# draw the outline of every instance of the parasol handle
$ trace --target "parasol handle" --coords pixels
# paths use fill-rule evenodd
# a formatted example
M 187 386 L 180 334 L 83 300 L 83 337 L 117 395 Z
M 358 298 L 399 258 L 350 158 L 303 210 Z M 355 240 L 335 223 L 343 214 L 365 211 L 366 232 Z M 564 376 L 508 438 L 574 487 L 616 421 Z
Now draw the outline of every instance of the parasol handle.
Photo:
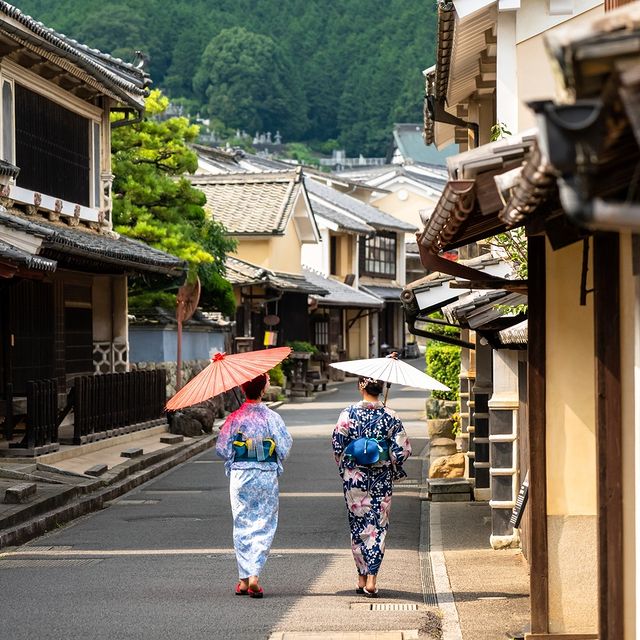
M 238 392 L 238 387 L 236 386 L 237 387 L 233 387 L 233 390 L 235 398 L 238 404 L 238 408 L 242 406 L 242 404 L 243 404 Z
M 383 406 L 386 406 L 389 390 L 390 386 L 391 388 L 391 383 L 387 382 L 385 388 L 384 398 L 383 402 Z

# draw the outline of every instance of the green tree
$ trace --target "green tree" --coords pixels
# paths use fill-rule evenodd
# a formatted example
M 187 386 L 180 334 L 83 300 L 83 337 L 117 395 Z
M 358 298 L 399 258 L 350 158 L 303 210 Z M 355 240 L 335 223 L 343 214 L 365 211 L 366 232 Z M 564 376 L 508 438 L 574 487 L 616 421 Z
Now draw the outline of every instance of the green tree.
M 209 308 L 216 308 L 228 314 L 233 312 L 231 285 L 224 280 L 224 255 L 236 245 L 224 235 L 224 228 L 206 215 L 204 208 L 206 199 L 203 193 L 192 186 L 185 174 L 194 172 L 197 167 L 197 156 L 187 146 L 199 135 L 197 126 L 190 125 L 185 118 L 170 118 L 163 121 L 160 117 L 168 105 L 168 99 L 156 90 L 147 98 L 145 118 L 138 124 L 115 128 L 112 136 L 114 229 L 118 232 L 184 259 L 189 263 L 189 278 L 200 275 L 203 286 L 203 302 Z M 133 289 L 132 294 L 141 293 Z
M 210 41 L 203 53 L 200 66 L 194 78 L 194 89 L 206 104 L 210 115 L 218 118 L 230 127 L 244 129 L 249 132 L 281 130 L 286 137 L 296 139 L 304 134 L 308 123 L 305 99 L 299 85 L 294 80 L 297 74 L 289 58 L 272 38 L 248 31 L 242 27 L 234 27 L 222 31 Z

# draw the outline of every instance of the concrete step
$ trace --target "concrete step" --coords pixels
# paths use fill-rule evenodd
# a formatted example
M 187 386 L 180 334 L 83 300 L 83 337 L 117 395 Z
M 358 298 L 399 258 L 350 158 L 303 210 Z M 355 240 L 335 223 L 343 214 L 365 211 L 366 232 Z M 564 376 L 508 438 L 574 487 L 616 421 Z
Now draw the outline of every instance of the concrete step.
M 109 470 L 100 477 L 84 478 L 86 485 L 75 485 L 75 478 L 61 473 L 59 477 L 65 477 L 71 484 L 61 484 L 42 481 L 37 482 L 37 495 L 27 504 L 0 505 L 0 548 L 20 544 L 87 513 L 102 508 L 110 501 L 193 456 L 214 446 L 216 436 L 208 435 L 189 442 L 151 452 L 136 458 L 127 460 Z M 0 477 L 0 491 L 16 484 L 15 480 Z
M 433 502 L 452 502 L 471 501 L 472 485 L 470 481 L 466 480 L 441 478 L 431 479 L 427 480 L 428 491 L 430 498 Z
M 9 504 L 19 504 L 27 502 L 35 496 L 37 491 L 37 483 L 20 483 L 7 488 L 5 491 L 4 503 Z

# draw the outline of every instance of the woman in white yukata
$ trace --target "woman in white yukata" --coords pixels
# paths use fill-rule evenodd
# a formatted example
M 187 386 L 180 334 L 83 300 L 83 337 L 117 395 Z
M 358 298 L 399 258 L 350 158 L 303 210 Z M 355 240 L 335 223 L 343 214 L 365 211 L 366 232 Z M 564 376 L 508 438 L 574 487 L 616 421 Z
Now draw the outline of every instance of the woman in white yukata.
M 241 386 L 247 399 L 240 408 L 228 416 L 218 436 L 216 448 L 217 455 L 225 459 L 225 470 L 230 479 L 230 495 L 234 526 L 233 538 L 239 573 L 239 581 L 235 589 L 236 595 L 248 595 L 255 598 L 261 598 L 264 592 L 259 582 L 259 575 L 267 559 L 277 526 L 279 500 L 278 477 L 283 471 L 282 463 L 288 456 L 293 441 L 281 417 L 262 403 L 262 398 L 269 384 L 269 374 L 262 374 Z

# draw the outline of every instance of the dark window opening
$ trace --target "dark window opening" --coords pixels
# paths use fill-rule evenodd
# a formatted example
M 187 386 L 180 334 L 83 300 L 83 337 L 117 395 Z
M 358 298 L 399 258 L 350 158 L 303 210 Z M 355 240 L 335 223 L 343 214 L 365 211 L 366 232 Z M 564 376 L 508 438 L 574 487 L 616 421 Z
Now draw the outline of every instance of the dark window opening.
M 64 316 L 65 328 L 65 352 L 66 374 L 93 373 L 93 321 L 91 308 L 66 307 Z
M 21 168 L 17 181 L 18 186 L 75 203 L 90 206 L 91 171 L 89 130 L 89 120 L 16 83 L 15 88 L 15 132 L 16 164 Z
M 329 341 L 329 322 L 326 318 L 321 320 L 316 320 L 314 327 L 315 339 L 315 345 L 319 348 L 324 351 L 328 351 Z

